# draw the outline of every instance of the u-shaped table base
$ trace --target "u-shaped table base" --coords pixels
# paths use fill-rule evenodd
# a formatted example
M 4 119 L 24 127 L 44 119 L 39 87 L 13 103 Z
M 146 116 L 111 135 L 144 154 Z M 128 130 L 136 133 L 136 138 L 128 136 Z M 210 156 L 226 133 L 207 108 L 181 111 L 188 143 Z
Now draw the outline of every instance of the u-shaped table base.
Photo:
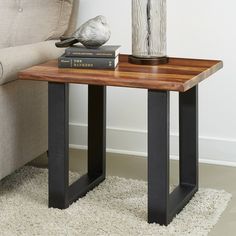
M 179 184 L 170 195 L 169 190 L 169 141 L 170 137 L 169 128 L 169 91 L 163 91 L 149 90 L 148 93 L 148 223 L 157 223 L 167 225 L 172 221 L 173 217 L 180 212 L 189 201 L 198 189 L 198 90 L 197 86 L 183 93 L 179 93 L 179 153 L 180 159 Z
M 105 179 L 106 145 L 106 87 L 102 86 L 89 86 L 88 111 L 88 173 L 69 186 L 69 104 L 69 84 L 63 83 L 53 83 L 49 82 L 49 153 L 48 151 L 49 159 L 49 207 L 64 209 L 68 207 L 73 202 L 79 198 L 84 196 L 87 192 L 91 190 Z
M 169 91 L 152 90 L 148 90 L 148 222 L 151 223 L 155 222 L 161 224 L 168 225 L 176 214 L 185 206 L 198 189 L 198 91 L 197 86 L 185 92 L 179 94 L 179 100 L 180 152 L 180 184 L 170 195 L 169 190 Z M 89 85 L 88 100 L 88 173 L 69 186 L 69 88 L 68 83 L 59 83 L 49 82 L 49 207 L 64 209 L 68 207 L 73 202 L 87 193 L 105 179 L 106 133 L 106 86 Z

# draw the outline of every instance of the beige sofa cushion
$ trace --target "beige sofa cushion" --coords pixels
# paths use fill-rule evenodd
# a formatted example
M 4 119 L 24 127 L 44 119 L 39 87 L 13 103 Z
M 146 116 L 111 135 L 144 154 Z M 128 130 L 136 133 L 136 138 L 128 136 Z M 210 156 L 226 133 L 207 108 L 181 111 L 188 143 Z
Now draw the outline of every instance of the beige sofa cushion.
M 0 48 L 10 47 L 14 46 L 27 44 L 34 43 L 51 39 L 55 39 L 64 34 L 68 27 L 69 22 L 73 4 L 73 0 L 0 0 Z

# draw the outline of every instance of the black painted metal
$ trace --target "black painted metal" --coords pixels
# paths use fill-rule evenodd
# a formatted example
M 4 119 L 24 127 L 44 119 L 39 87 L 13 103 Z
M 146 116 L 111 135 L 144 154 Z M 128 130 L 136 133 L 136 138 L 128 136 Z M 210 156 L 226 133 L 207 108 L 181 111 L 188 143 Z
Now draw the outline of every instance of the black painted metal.
M 105 175 L 106 163 L 105 165 L 106 157 L 106 87 L 102 86 L 95 86 L 89 85 L 88 88 L 88 175 L 91 176 Z
M 69 124 L 68 120 L 69 100 L 68 98 L 69 90 L 68 84 L 49 83 L 48 90 L 49 94 L 49 108 L 48 112 L 49 116 L 49 145 L 48 155 L 49 159 L 49 207 L 56 207 L 62 209 L 69 207 L 68 200 L 68 191 L 67 191 L 69 183 L 68 175 L 69 169 L 68 153 L 69 143 Z
M 196 191 L 196 187 L 194 186 L 187 186 L 189 185 L 183 186 L 179 185 L 179 186 L 175 188 L 173 192 L 170 194 L 169 199 L 170 210 L 168 214 L 169 214 L 168 218 L 169 218 L 165 225 L 169 224 L 174 217 L 180 212 L 191 199 L 195 193 Z
M 180 95 L 179 105 L 180 121 L 180 185 L 169 195 L 169 91 L 163 91 L 149 90 L 148 93 L 148 223 L 158 223 L 162 225 L 168 225 L 176 214 L 178 214 L 193 196 L 198 189 L 198 103 L 198 91 L 196 87 Z
M 180 185 L 193 185 L 198 187 L 198 87 L 196 86 L 184 93 L 179 93 L 179 124 L 180 140 L 179 144 L 180 158 Z
M 149 90 L 148 93 L 148 223 L 158 222 L 160 224 L 164 224 L 168 221 L 169 203 L 169 91 L 159 91 Z
M 69 124 L 68 120 L 69 112 L 69 85 L 62 83 L 55 83 L 49 82 L 49 152 L 48 150 L 49 158 L 49 207 L 64 209 L 68 207 L 74 201 L 83 196 L 105 179 L 105 148 L 106 143 L 105 141 L 106 119 L 106 88 L 101 86 L 89 86 L 89 118 L 88 122 L 89 126 L 88 135 L 88 164 L 89 162 L 88 171 L 89 173 L 83 176 L 70 186 L 69 185 L 69 162 L 68 158 L 69 148 Z
M 179 95 L 180 131 L 180 184 L 170 195 L 169 190 L 169 91 L 148 90 L 148 94 L 148 222 L 151 223 L 155 222 L 161 224 L 168 225 L 173 218 L 188 202 L 198 189 L 198 88 L 194 87 L 188 91 Z M 105 179 L 106 129 L 106 87 L 102 86 L 89 85 L 88 106 L 88 173 L 69 186 L 69 176 L 68 178 L 69 166 L 68 156 L 69 150 L 69 124 L 68 120 L 69 112 L 69 89 L 68 84 L 49 82 L 49 185 L 49 207 L 54 207 L 62 209 L 66 208 L 74 201 L 83 196 Z
M 92 177 L 87 174 L 86 174 L 81 177 L 69 187 L 69 199 L 70 203 L 74 202 L 75 201 L 79 198 L 85 196 L 87 192 L 91 190 L 98 185 L 104 180 L 105 176 L 103 175 L 94 176 Z

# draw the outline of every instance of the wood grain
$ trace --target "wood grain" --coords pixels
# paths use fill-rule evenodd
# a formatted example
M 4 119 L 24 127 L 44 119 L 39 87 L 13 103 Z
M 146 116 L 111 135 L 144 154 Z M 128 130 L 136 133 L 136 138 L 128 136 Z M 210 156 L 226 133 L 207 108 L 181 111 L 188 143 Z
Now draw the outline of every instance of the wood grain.
M 163 65 L 153 66 L 137 65 L 128 63 L 128 55 L 120 55 L 120 62 L 115 71 L 107 70 L 77 69 L 59 69 L 57 66 L 57 60 L 53 60 L 40 65 L 35 66 L 20 72 L 19 74 L 19 78 L 25 80 L 35 80 L 65 83 L 88 84 L 99 85 L 114 86 L 138 88 L 161 90 L 177 91 L 184 92 L 193 87 L 216 72 L 223 67 L 223 62 L 218 60 L 205 60 L 195 59 L 173 58 L 169 58 L 169 62 Z
M 132 55 L 136 57 L 146 58 L 155 57 L 165 57 L 166 55 L 166 7 L 166 0 L 132 0 Z

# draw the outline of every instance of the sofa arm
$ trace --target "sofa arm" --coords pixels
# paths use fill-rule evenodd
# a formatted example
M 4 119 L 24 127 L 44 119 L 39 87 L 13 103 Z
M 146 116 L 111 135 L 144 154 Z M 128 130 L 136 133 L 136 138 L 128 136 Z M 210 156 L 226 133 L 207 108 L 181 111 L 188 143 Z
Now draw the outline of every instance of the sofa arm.
M 12 47 L 0 49 L 0 85 L 13 81 L 17 79 L 17 73 L 21 70 L 25 69 L 34 65 L 42 63 L 49 60 L 54 59 L 58 57 L 63 54 L 63 49 L 59 49 L 55 47 L 55 42 L 57 42 L 53 40 L 48 41 L 27 45 Z

